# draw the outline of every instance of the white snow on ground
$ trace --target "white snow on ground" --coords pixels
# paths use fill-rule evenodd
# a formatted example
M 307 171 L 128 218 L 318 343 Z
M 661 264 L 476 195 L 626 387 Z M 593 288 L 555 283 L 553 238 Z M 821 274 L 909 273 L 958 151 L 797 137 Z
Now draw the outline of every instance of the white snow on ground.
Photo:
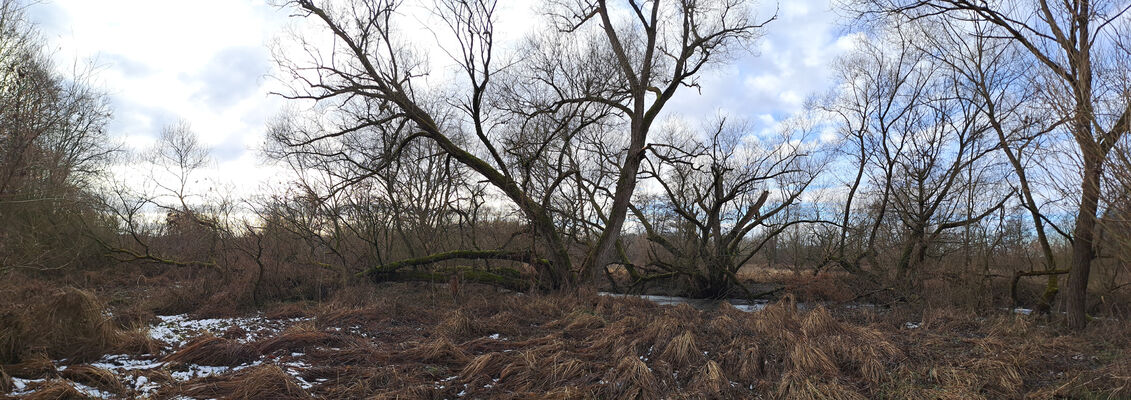
M 165 350 L 170 353 L 183 346 L 191 339 L 204 334 L 220 336 L 235 326 L 246 332 L 242 337 L 234 338 L 238 342 L 246 344 L 263 338 L 272 336 L 292 325 L 309 318 L 270 319 L 257 315 L 241 318 L 192 319 L 186 314 L 157 317 L 159 321 L 149 327 L 150 336 L 171 346 Z M 187 364 L 168 365 L 160 360 L 163 355 L 136 355 L 117 354 L 104 356 L 89 365 L 113 372 L 126 387 L 134 390 L 126 397 L 148 397 L 154 395 L 162 385 L 138 373 L 147 370 L 166 370 L 174 380 L 182 382 L 197 378 L 223 374 L 237 371 L 262 364 L 262 359 L 235 367 L 211 366 Z M 304 380 L 298 375 L 311 366 L 299 359 L 304 353 L 292 353 L 289 362 L 279 364 L 289 374 L 295 377 L 306 390 L 315 385 Z M 47 379 L 29 379 L 13 378 L 13 391 L 8 395 L 23 396 L 32 393 L 34 388 L 44 383 Z M 93 398 L 107 399 L 120 397 L 100 390 L 74 382 L 68 382 L 77 390 Z M 57 371 L 66 370 L 65 360 L 56 360 Z
M 308 390 L 314 387 L 314 384 L 301 377 L 302 372 L 312 367 L 311 365 L 303 361 L 295 359 L 291 361 L 278 364 L 287 374 L 292 376 L 304 390 Z M 290 357 L 295 358 L 304 356 L 304 353 L 292 353 Z
M 191 338 L 207 333 L 219 336 L 235 326 L 247 332 L 244 336 L 234 339 L 241 343 L 247 343 L 252 342 L 263 336 L 273 335 L 291 325 L 309 318 L 275 319 L 267 319 L 258 314 L 251 317 L 231 318 L 192 319 L 186 314 L 158 316 L 159 322 L 150 327 L 150 336 L 154 339 L 160 340 L 178 347 L 183 346 Z
M 13 377 L 13 390 L 10 394 L 18 397 L 28 395 L 34 392 L 33 388 L 39 384 L 48 381 L 45 379 L 23 379 Z M 89 386 L 74 382 L 69 382 L 76 390 L 92 398 L 107 399 L 114 398 L 114 395 Z
M 23 379 L 14 377 L 12 378 L 13 384 L 13 390 L 10 394 L 17 396 L 25 395 L 30 393 L 28 387 L 34 384 L 41 383 L 45 381 L 44 379 Z
M 184 370 L 171 371 L 170 373 L 173 378 L 178 381 L 186 381 L 191 379 L 219 375 L 244 369 L 262 364 L 262 359 L 257 361 L 233 367 L 219 366 L 208 366 L 192 364 L 184 364 Z
M 90 364 L 92 366 L 113 371 L 116 370 L 140 370 L 157 368 L 161 367 L 164 363 L 149 359 L 134 359 L 133 356 L 121 354 L 123 355 L 108 355 L 104 356 L 99 360 Z
M 70 382 L 76 390 L 86 395 L 94 398 L 105 399 L 113 398 L 114 396 L 110 393 L 101 391 L 101 390 L 91 387 L 75 382 Z

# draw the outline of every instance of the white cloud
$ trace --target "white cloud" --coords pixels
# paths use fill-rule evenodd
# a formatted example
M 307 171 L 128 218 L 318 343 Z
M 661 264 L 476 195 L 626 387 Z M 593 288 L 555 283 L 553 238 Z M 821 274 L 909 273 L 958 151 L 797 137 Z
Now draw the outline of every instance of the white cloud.
M 272 71 L 267 46 L 288 24 L 287 11 L 253 0 L 203 0 L 180 2 L 143 0 L 55 0 L 34 6 L 30 12 L 53 45 L 61 50 L 62 61 L 93 59 L 106 67 L 98 77 L 114 98 L 115 119 L 110 129 L 131 147 L 146 148 L 163 126 L 179 119 L 188 120 L 203 142 L 214 149 L 218 159 L 215 174 L 240 182 L 239 188 L 253 190 L 258 182 L 275 175 L 275 168 L 260 166 L 255 148 L 261 142 L 266 120 L 279 110 L 284 101 L 267 93 L 276 83 L 263 77 Z M 766 130 L 802 108 L 806 95 L 826 89 L 830 82 L 829 61 L 853 46 L 851 39 L 838 33 L 828 0 L 795 0 L 777 3 L 767 2 L 757 9 L 762 17 L 778 11 L 778 19 L 767 26 L 766 35 L 752 53 L 739 53 L 733 62 L 706 71 L 699 79 L 700 90 L 684 87 L 668 106 L 668 114 L 689 117 L 692 127 L 723 112 L 746 117 L 755 123 L 754 131 Z M 499 37 L 517 37 L 539 27 L 538 6 L 532 3 L 502 2 L 498 25 Z M 433 18 L 418 5 L 405 12 L 434 28 L 442 43 L 446 40 L 446 28 L 428 19 Z M 432 42 L 437 37 L 425 29 L 403 32 L 418 41 Z M 447 55 L 434 51 L 429 57 L 434 66 L 443 66 Z M 452 77 L 452 71 L 434 70 L 433 80 Z
M 722 109 L 740 116 L 773 115 L 777 121 L 802 110 L 805 100 L 809 95 L 827 90 L 833 79 L 830 67 L 832 60 L 853 47 L 850 35 L 842 34 L 836 24 L 839 18 L 832 9 L 829 0 L 795 0 L 786 2 L 764 4 L 758 11 L 763 15 L 770 15 L 777 9 L 777 19 L 768 25 L 755 54 L 747 54 L 737 59 L 729 66 L 710 71 L 700 78 L 701 91 L 682 90 L 672 102 L 667 111 L 693 119 L 715 116 L 715 111 Z M 772 128 L 772 124 L 762 121 L 754 130 L 759 131 Z
M 164 126 L 180 119 L 188 121 L 206 146 L 213 147 L 217 162 L 213 172 L 248 188 L 245 178 L 263 175 L 254 162 L 256 154 L 253 147 L 261 143 L 265 120 L 278 109 L 281 101 L 266 95 L 270 68 L 266 44 L 277 35 L 286 22 L 286 13 L 264 3 L 248 1 L 208 0 L 181 2 L 139 0 L 53 0 L 32 7 L 30 13 L 53 48 L 59 48 L 60 66 L 90 60 L 99 66 L 98 81 L 111 95 L 115 113 L 110 129 L 125 145 L 138 150 L 149 147 Z

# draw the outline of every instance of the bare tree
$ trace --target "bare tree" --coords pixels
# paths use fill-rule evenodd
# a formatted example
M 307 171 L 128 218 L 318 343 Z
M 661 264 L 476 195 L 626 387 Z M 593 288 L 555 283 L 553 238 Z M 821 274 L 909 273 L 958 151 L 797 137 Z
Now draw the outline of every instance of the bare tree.
M 859 263 L 867 258 L 875 268 L 885 264 L 877 260 L 877 241 L 889 221 L 898 222 L 899 230 L 893 233 L 898 256 L 893 262 L 896 276 L 900 281 L 913 280 L 912 271 L 922 263 L 947 231 L 975 224 L 1002 207 L 1009 196 L 996 192 L 990 182 L 999 181 L 992 156 L 998 145 L 987 136 L 989 128 L 981 116 L 983 102 L 969 91 L 964 81 L 956 79 L 956 71 L 931 63 L 930 54 L 914 43 L 922 41 L 923 33 L 897 26 L 884 30 L 878 38 L 859 43 L 859 51 L 842 62 L 843 89 L 827 107 L 844 139 L 853 144 L 855 173 L 850 179 L 841 221 L 842 231 L 831 260 L 851 272 L 868 275 Z M 852 216 L 863 190 L 871 190 L 872 214 L 855 223 Z M 980 200 L 969 203 L 986 204 L 976 210 L 963 206 L 963 199 L 973 196 Z M 863 241 L 851 244 L 847 240 L 850 236 L 863 237 Z
M 702 139 L 688 132 L 672 132 L 666 144 L 650 145 L 652 156 L 645 159 L 644 175 L 658 184 L 662 193 L 660 207 L 670 211 L 671 221 L 651 220 L 639 207 L 630 207 L 645 230 L 648 240 L 660 247 L 665 257 L 659 257 L 648 265 L 660 271 L 650 276 L 630 263 L 624 264 L 636 283 L 659 278 L 684 278 L 690 280 L 694 296 L 713 298 L 726 297 L 737 287 L 746 297 L 754 295 L 735 274 L 782 232 L 795 225 L 821 223 L 817 216 L 787 211 L 797 208 L 806 189 L 814 182 L 825 161 L 809 130 L 788 124 L 778 132 L 779 137 L 756 137 L 745 126 L 720 119 Z
M 1059 290 L 1058 276 L 1068 272 L 1068 268 L 1060 268 L 1048 234 L 1048 226 L 1068 241 L 1072 237 L 1049 219 L 1042 209 L 1048 205 L 1040 200 L 1041 189 L 1039 160 L 1058 156 L 1048 150 L 1048 142 L 1056 139 L 1047 134 L 1063 124 L 1064 119 L 1048 114 L 1043 106 L 1031 101 L 1040 91 L 1031 84 L 1036 78 L 1032 72 L 1033 61 L 1025 56 L 1025 50 L 1018 44 L 1006 38 L 995 38 L 988 32 L 994 29 L 992 24 L 983 21 L 963 22 L 948 20 L 929 20 L 914 24 L 924 31 L 927 42 L 923 45 L 933 61 L 947 67 L 961 84 L 968 86 L 972 94 L 982 105 L 980 112 L 998 141 L 998 148 L 1012 170 L 1016 183 L 1013 187 L 1022 208 L 1027 211 L 1041 252 L 1043 268 L 1038 270 L 1016 271 L 1011 285 L 1014 302 L 1018 301 L 1016 288 L 1021 278 L 1029 276 L 1046 276 L 1046 288 L 1036 308 L 1038 312 L 1048 313 Z
M 209 182 L 203 171 L 212 161 L 210 150 L 202 144 L 187 122 L 181 121 L 164 128 L 154 146 L 145 150 L 126 166 L 133 168 L 150 170 L 148 174 L 124 178 L 111 184 L 103 196 L 104 207 L 116 219 L 122 234 L 118 241 L 102 240 L 102 244 L 111 255 L 120 261 L 129 262 L 137 261 L 182 266 L 198 266 L 219 267 L 224 266 L 214 257 L 225 255 L 219 248 L 235 234 L 237 221 L 230 216 L 237 202 L 218 188 L 218 182 Z
M 854 171 L 846 183 L 847 188 L 840 217 L 840 232 L 828 257 L 830 262 L 851 273 L 869 276 L 874 274 L 863 266 L 866 260 L 874 267 L 880 264 L 877 259 L 877 242 L 891 208 L 893 179 L 896 171 L 896 154 L 900 154 L 907 145 L 908 136 L 898 133 L 911 131 L 912 121 L 930 78 L 920 69 L 915 68 L 916 61 L 906 56 L 914 55 L 909 41 L 896 30 L 893 35 L 881 37 L 892 42 L 860 40 L 858 50 L 838 62 L 839 79 L 846 84 L 844 89 L 833 94 L 823 107 L 828 113 L 841 139 Z M 868 196 L 869 188 L 878 191 Z
M 1072 260 L 1066 297 L 1069 326 L 1079 330 L 1086 325 L 1087 291 L 1091 266 L 1095 256 L 1095 239 L 1101 192 L 1101 178 L 1110 152 L 1131 128 L 1131 103 L 1119 89 L 1125 77 L 1119 68 L 1107 68 L 1107 58 L 1125 51 L 1114 43 L 1121 38 L 1117 29 L 1126 22 L 1126 12 L 1131 6 L 1114 2 L 1081 0 L 1051 2 L 1046 0 L 981 2 L 964 0 L 880 0 L 865 2 L 870 8 L 909 19 L 950 18 L 961 21 L 976 20 L 986 22 L 996 28 L 987 34 L 992 37 L 1007 37 L 1021 45 L 1050 78 L 1040 82 L 1045 103 L 1065 118 L 1064 127 L 1075 141 L 1082 163 L 1075 225 L 1072 234 Z
M 93 183 L 102 173 L 117 149 L 103 131 L 110 118 L 108 98 L 90 85 L 91 71 L 76 67 L 72 73 L 61 73 L 34 26 L 25 19 L 26 2 L 12 0 L 0 0 L 0 228 L 0 273 L 14 268 L 53 269 L 78 266 L 92 258 L 91 242 L 84 239 L 91 234 L 101 234 L 102 225 L 94 211 Z
M 457 95 L 443 96 L 428 91 L 420 79 L 427 72 L 422 56 L 399 37 L 396 1 L 364 1 L 345 4 L 316 4 L 311 0 L 285 2 L 303 15 L 317 20 L 334 41 L 329 49 L 299 38 L 311 61 L 298 63 L 280 56 L 280 64 L 298 86 L 287 98 L 313 100 L 324 106 L 335 103 L 335 109 L 320 120 L 331 122 L 311 129 L 281 130 L 272 138 L 290 153 L 342 159 L 354 165 L 362 173 L 348 177 L 347 184 L 367 179 L 388 166 L 413 140 L 430 140 L 447 156 L 479 175 L 520 211 L 541 243 L 546 259 L 505 250 L 451 252 L 426 259 L 470 258 L 520 260 L 536 266 L 541 287 L 554 289 L 576 285 L 579 275 L 588 276 L 608 260 L 608 252 L 619 237 L 651 125 L 678 88 L 693 84 L 698 73 L 733 47 L 756 38 L 765 22 L 754 22 L 744 2 L 726 1 L 628 2 L 626 9 L 634 16 L 623 23 L 614 22 L 613 11 L 605 1 L 554 4 L 550 12 L 558 32 L 558 44 L 588 32 L 599 32 L 582 52 L 555 53 L 565 65 L 601 65 L 585 55 L 606 55 L 616 73 L 588 77 L 599 85 L 558 85 L 554 82 L 571 83 L 571 71 L 537 69 L 537 65 L 516 64 L 511 68 L 529 68 L 554 90 L 543 94 L 542 109 L 513 110 L 514 105 L 492 104 L 487 100 L 502 92 L 495 81 L 501 69 L 495 49 L 495 1 L 439 1 L 436 10 L 459 44 L 448 51 L 466 77 Z M 522 174 L 522 163 L 546 156 L 538 151 L 505 155 L 499 140 L 505 133 L 499 124 L 536 118 L 553 113 L 547 138 L 531 143 L 560 143 L 608 115 L 618 115 L 627 127 L 629 140 L 625 156 L 618 164 L 618 178 L 601 235 L 577 270 L 573 268 L 566 241 L 559 232 L 549 203 L 559 184 L 575 174 L 567 168 L 548 181 L 542 196 L 530 191 L 530 174 Z M 351 139 L 358 136 L 373 138 L 366 149 L 349 148 Z M 524 128 L 538 125 L 519 127 L 521 138 L 537 138 L 538 133 Z M 573 151 L 571 147 L 558 145 L 561 152 Z

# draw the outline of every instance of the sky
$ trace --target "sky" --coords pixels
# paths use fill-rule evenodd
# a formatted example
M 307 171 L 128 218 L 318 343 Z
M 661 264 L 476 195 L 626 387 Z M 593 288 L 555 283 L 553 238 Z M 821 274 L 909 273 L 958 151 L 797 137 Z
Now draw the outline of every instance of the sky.
M 114 115 L 110 134 L 132 149 L 142 149 L 154 142 L 163 127 L 179 120 L 187 121 L 217 159 L 210 174 L 228 180 L 233 187 L 248 189 L 280 183 L 276 169 L 263 165 L 259 151 L 267 121 L 282 109 L 286 101 L 268 93 L 277 86 L 268 45 L 283 37 L 286 27 L 294 22 L 287 12 L 260 0 L 207 0 L 179 1 L 129 0 L 49 0 L 32 6 L 28 13 L 56 52 L 61 68 L 91 63 L 98 68 L 95 81 L 111 95 Z M 840 16 L 832 10 L 828 0 L 784 0 L 779 3 L 765 1 L 757 7 L 759 16 L 767 17 L 777 12 L 777 20 L 769 24 L 765 36 L 750 54 L 740 52 L 732 62 L 707 71 L 700 79 L 702 90 L 683 89 L 667 107 L 670 113 L 701 120 L 721 112 L 750 120 L 756 130 L 772 129 L 776 123 L 801 110 L 807 97 L 826 91 L 832 81 L 830 63 L 851 46 L 851 36 L 843 34 Z M 501 1 L 504 10 L 498 22 L 503 33 L 519 33 L 537 28 L 536 2 Z

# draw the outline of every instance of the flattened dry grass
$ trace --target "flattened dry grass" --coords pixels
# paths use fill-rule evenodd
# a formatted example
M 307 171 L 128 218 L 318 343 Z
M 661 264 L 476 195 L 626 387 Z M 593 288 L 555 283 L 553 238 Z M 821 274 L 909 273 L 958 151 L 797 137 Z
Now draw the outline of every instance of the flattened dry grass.
M 23 397 L 26 400 L 89 400 L 93 398 L 84 394 L 78 390 L 70 383 L 66 381 L 58 379 L 54 379 L 39 385 L 29 394 Z
M 264 355 L 286 359 L 294 351 L 305 352 L 302 361 L 311 365 L 295 372 L 315 387 L 304 391 L 287 372 L 269 364 L 182 383 L 164 378 L 158 397 L 179 395 L 226 398 L 457 398 L 542 399 L 605 398 L 757 398 L 805 399 L 928 398 L 1126 398 L 1131 396 L 1131 366 L 1127 350 L 1131 345 L 1131 323 L 1097 323 L 1082 335 L 1069 335 L 1046 321 L 1000 314 L 981 315 L 945 310 L 887 312 L 799 306 L 789 297 L 758 312 L 746 313 L 724 304 L 708 312 L 685 306 L 660 306 L 635 298 L 607 297 L 589 293 L 526 295 L 487 292 L 460 306 L 443 295 L 394 287 L 390 296 L 369 296 L 371 303 L 327 304 L 302 308 L 315 316 L 313 324 L 300 324 L 250 346 L 209 336 L 199 338 L 166 357 L 166 361 L 211 365 L 240 365 Z M 8 375 L 55 378 L 50 357 L 28 353 L 20 364 L 2 366 Z M 96 387 L 97 371 L 79 376 L 67 378 Z M 920 323 L 918 329 L 904 326 L 910 319 Z M 63 386 L 51 390 L 67 393 Z
M 257 359 L 259 355 L 252 347 L 230 340 L 209 335 L 205 335 L 192 340 L 183 347 L 162 359 L 166 362 L 174 362 L 212 366 L 236 366 L 248 363 Z
M 382 369 L 337 370 L 316 393 L 327 398 L 367 397 L 402 398 L 414 396 L 449 398 L 461 393 L 474 398 L 744 398 L 758 395 L 775 398 L 921 398 L 925 397 L 1010 398 L 1035 394 L 1052 383 L 1034 385 L 1034 369 L 1048 361 L 1031 355 L 1042 349 L 1063 353 L 1079 345 L 1050 330 L 1029 323 L 944 312 L 924 316 L 925 328 L 909 331 L 879 315 L 868 316 L 865 322 L 850 322 L 844 318 L 868 311 L 841 311 L 844 315 L 822 307 L 803 311 L 790 296 L 760 312 L 744 313 L 724 304 L 714 311 L 700 311 L 687 306 L 663 307 L 633 298 L 614 298 L 584 294 L 529 296 L 496 295 L 501 299 L 451 308 L 420 308 L 415 330 L 404 327 L 404 319 L 393 316 L 367 320 L 373 332 L 388 333 L 340 350 L 344 354 L 386 354 Z M 1072 394 L 1120 387 L 1118 366 L 1111 364 L 1116 379 L 1080 374 L 1078 383 L 1055 392 Z M 506 338 L 487 338 L 488 333 L 506 331 Z M 1024 343 L 1036 343 L 1037 349 L 1026 348 Z M 1035 335 L 1045 338 L 1043 342 L 1029 339 Z
M 204 379 L 200 382 L 196 383 L 191 382 L 181 389 L 178 394 L 201 398 L 221 398 L 237 400 L 264 400 L 277 399 L 281 400 L 304 399 L 313 398 L 297 382 L 294 378 L 275 365 L 259 365 L 213 379 Z
M 441 337 L 436 339 L 423 343 L 402 353 L 402 359 L 431 363 L 455 365 L 462 365 L 471 360 L 467 353 L 461 348 L 445 337 Z
M 107 392 L 119 395 L 126 395 L 127 389 L 113 372 L 104 369 L 88 365 L 75 365 L 68 367 L 59 373 L 60 376 L 66 379 Z
M 500 352 L 492 352 L 476 356 L 473 360 L 466 364 L 459 374 L 465 384 L 482 386 L 483 382 L 488 382 L 494 379 L 498 379 L 502 372 L 505 366 L 512 364 L 514 360 Z
M 261 354 L 268 355 L 282 351 L 287 352 L 307 352 L 316 348 L 329 347 L 340 347 L 346 342 L 342 337 L 315 329 L 312 324 L 300 324 L 288 328 L 277 336 L 263 340 L 255 345 L 255 349 Z

